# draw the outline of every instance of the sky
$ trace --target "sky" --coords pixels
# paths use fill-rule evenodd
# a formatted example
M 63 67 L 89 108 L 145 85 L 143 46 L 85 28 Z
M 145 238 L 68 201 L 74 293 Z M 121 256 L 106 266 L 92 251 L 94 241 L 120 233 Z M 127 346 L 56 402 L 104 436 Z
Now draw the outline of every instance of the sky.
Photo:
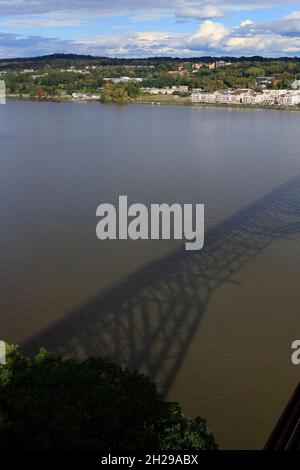
M 188 57 L 208 55 L 215 56 L 242 56 L 261 55 L 266 57 L 287 56 L 300 56 L 300 0 L 200 0 L 196 1 L 192 0 L 0 0 L 0 58 L 27 57 L 56 53 L 73 53 L 112 57 L 146 57 L 157 56 Z

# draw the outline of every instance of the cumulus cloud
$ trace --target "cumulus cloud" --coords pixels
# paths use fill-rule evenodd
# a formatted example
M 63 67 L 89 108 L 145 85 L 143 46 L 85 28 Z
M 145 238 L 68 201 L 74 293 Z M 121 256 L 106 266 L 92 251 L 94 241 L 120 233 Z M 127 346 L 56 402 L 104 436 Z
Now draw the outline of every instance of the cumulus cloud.
M 0 57 L 22 57 L 52 53 L 68 53 L 89 54 L 98 56 L 123 57 L 180 56 L 184 57 L 204 55 L 254 55 L 258 54 L 266 56 L 295 55 L 300 54 L 300 37 L 291 37 L 273 33 L 262 33 L 255 30 L 246 32 L 244 28 L 229 28 L 220 23 L 207 20 L 202 23 L 194 34 L 181 34 L 161 32 L 134 32 L 121 35 L 100 37 L 89 39 L 82 39 L 74 41 L 49 38 L 38 36 L 26 36 L 4 33 L 0 33 Z
M 238 27 L 225 27 L 222 23 L 210 21 L 206 21 L 199 26 L 198 31 L 187 40 L 191 48 L 195 50 L 205 48 L 208 53 L 216 53 L 238 55 L 252 55 L 259 54 L 267 56 L 276 55 L 290 55 L 300 53 L 300 37 L 289 36 L 276 32 L 276 28 L 273 23 L 273 31 L 262 25 L 257 26 L 251 21 L 245 21 Z M 278 29 L 282 27 L 277 25 Z
M 225 55 L 297 55 L 300 51 L 300 10 L 292 11 L 276 21 L 254 23 L 251 19 L 251 14 L 234 26 L 223 25 L 222 18 L 237 11 L 246 11 L 278 5 L 283 7 L 283 0 L 248 0 L 244 2 L 238 0 L 95 0 L 0 0 L 0 17 L 6 17 L 2 20 L 6 33 L 0 33 L 0 57 L 26 56 L 58 52 L 86 53 L 96 55 L 134 57 L 167 55 L 174 56 Z M 97 37 L 86 37 L 70 40 L 56 39 L 40 36 L 23 36 L 19 34 L 7 34 L 15 28 L 28 28 L 34 31 L 36 27 L 42 28 L 75 27 L 98 17 L 126 14 L 131 18 L 134 31 Z M 159 31 L 152 24 L 150 32 L 136 31 L 140 21 L 155 21 L 162 18 L 182 18 L 183 22 L 191 19 L 199 21 L 196 30 L 190 33 L 182 33 Z M 297 0 L 285 0 L 284 5 L 292 4 L 295 8 Z
M 257 35 L 250 37 L 233 37 L 229 38 L 225 45 L 226 49 L 233 52 L 235 51 L 241 53 L 243 50 L 243 54 L 256 54 L 258 53 L 262 55 L 277 55 L 281 54 L 288 55 L 292 53 L 296 53 L 300 52 L 300 38 L 293 40 L 290 38 L 283 37 L 278 35 L 273 34 L 271 35 Z
M 226 37 L 230 36 L 230 29 L 224 26 L 222 23 L 214 22 L 210 20 L 207 20 L 200 24 L 198 31 L 194 34 L 188 38 L 188 44 L 194 49 L 199 47 L 202 48 L 217 49 L 221 47 Z
M 113 36 L 107 37 L 102 37 L 91 39 L 77 41 L 76 44 L 80 49 L 84 48 L 86 52 L 93 54 L 97 51 L 101 51 L 101 55 L 115 56 L 119 57 L 124 56 L 136 57 L 145 56 L 172 55 L 176 54 L 182 47 L 183 36 L 175 33 L 161 32 L 135 32 L 117 37 Z

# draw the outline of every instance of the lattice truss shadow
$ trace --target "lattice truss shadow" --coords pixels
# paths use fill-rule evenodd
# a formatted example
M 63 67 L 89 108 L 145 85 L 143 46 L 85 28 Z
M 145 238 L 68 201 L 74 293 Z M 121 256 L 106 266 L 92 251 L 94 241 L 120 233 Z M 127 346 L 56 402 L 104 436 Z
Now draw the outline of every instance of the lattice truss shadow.
M 25 350 L 33 353 L 41 344 L 62 355 L 82 358 L 91 355 L 100 355 L 111 358 L 123 364 L 145 372 L 158 382 L 160 390 L 166 394 L 173 381 L 201 320 L 206 307 L 214 291 L 233 276 L 244 265 L 278 238 L 288 238 L 300 232 L 300 178 L 296 178 L 240 212 L 233 217 L 208 232 L 206 238 L 205 248 L 199 252 L 187 252 L 181 249 L 170 256 L 136 272 L 123 282 L 106 293 L 94 299 L 70 314 L 56 325 L 23 346 Z

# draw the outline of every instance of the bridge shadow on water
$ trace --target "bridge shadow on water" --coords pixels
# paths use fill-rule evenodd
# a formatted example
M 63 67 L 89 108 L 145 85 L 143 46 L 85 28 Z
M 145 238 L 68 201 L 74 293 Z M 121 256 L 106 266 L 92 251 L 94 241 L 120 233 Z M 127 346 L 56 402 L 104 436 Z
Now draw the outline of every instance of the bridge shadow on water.
M 289 237 L 300 232 L 300 177 L 297 177 L 239 212 L 229 219 L 208 231 L 207 230 L 204 250 L 196 252 L 187 252 L 182 248 L 161 260 L 156 261 L 134 273 L 113 288 L 86 303 L 67 315 L 63 320 L 22 345 L 24 351 L 31 354 L 41 346 L 62 355 L 81 358 L 92 355 L 104 356 L 148 374 L 157 382 L 161 391 L 166 394 L 174 380 L 212 295 L 223 283 L 227 282 L 242 266 L 255 257 L 275 240 Z

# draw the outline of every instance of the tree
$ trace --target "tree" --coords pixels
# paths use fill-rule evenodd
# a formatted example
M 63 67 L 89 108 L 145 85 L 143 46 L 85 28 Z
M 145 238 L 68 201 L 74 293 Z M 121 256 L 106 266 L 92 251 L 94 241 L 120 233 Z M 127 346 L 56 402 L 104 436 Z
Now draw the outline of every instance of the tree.
M 102 103 L 112 103 L 123 104 L 128 102 L 129 100 L 129 96 L 124 86 L 113 85 L 112 83 L 107 83 L 104 87 L 101 98 Z
M 36 93 L 36 96 L 40 99 L 44 98 L 45 97 L 45 93 L 43 89 L 38 89 Z
M 145 375 L 123 368 L 108 360 L 100 358 L 90 358 L 83 362 L 72 360 L 64 360 L 41 349 L 37 355 L 31 358 L 22 357 L 17 347 L 7 346 L 7 364 L 0 367 L 0 449 L 69 449 L 118 450 L 174 449 L 179 450 L 216 449 L 215 442 L 203 419 L 197 418 L 193 421 L 187 420 L 183 415 L 178 404 L 165 402 L 157 391 L 155 385 Z
M 141 90 L 138 84 L 133 82 L 127 82 L 129 83 L 125 83 L 123 86 L 127 93 L 130 98 L 135 99 L 141 94 Z

